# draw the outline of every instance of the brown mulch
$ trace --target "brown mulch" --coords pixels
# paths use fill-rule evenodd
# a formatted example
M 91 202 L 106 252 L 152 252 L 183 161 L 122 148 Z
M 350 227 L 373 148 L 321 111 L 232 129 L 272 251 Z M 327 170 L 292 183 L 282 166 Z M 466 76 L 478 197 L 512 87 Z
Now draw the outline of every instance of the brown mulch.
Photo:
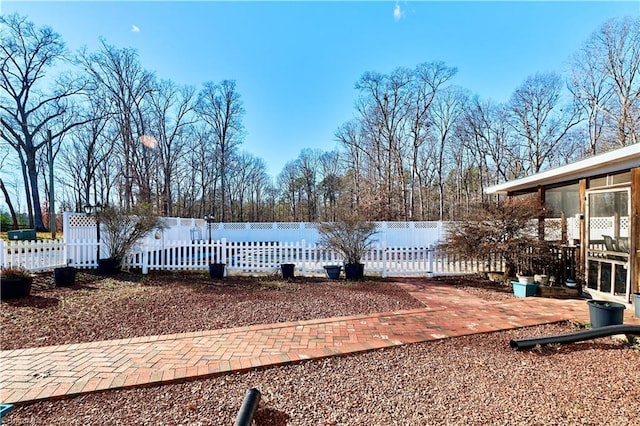
M 146 276 L 123 273 L 113 278 L 106 278 L 79 271 L 75 287 L 54 287 L 52 274 L 40 274 L 36 276 L 31 298 L 2 301 L 0 348 L 4 350 L 31 347 L 116 339 L 237 327 L 249 325 L 304 320 L 418 308 L 424 306 L 392 283 L 379 279 L 355 282 L 331 281 L 318 277 L 299 277 L 286 281 L 273 277 L 232 276 L 220 281 L 213 281 L 204 273 L 152 273 Z
M 255 416 L 255 425 L 547 425 L 627 425 L 640 424 L 640 350 L 618 340 L 607 338 L 568 345 L 551 345 L 519 353 L 509 349 L 509 340 L 577 331 L 572 324 L 563 323 L 414 344 L 341 357 L 334 357 L 168 385 L 108 391 L 18 407 L 3 420 L 5 425 L 232 425 L 246 391 L 254 386 L 262 392 L 262 399 Z M 0 335 L 3 349 L 225 327 L 416 308 L 422 306 L 389 280 L 375 279 L 361 282 L 329 281 L 322 278 L 298 278 L 288 282 L 272 277 L 233 277 L 213 283 L 205 274 L 152 273 L 148 276 L 124 273 L 112 278 L 103 278 L 80 272 L 76 287 L 55 289 L 48 274 L 39 274 L 31 298 L 3 302 Z M 454 285 L 486 300 L 504 300 L 513 297 L 510 288 L 475 277 L 446 277 L 437 281 Z

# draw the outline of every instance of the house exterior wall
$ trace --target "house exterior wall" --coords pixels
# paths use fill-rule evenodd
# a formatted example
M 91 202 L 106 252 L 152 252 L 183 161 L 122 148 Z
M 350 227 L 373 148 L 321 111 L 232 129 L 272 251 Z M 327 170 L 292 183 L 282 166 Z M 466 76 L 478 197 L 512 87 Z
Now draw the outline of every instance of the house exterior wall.
M 632 292 L 640 292 L 640 167 L 636 167 L 631 170 L 631 230 L 633 234 L 630 239 L 630 264 L 631 284 Z
M 630 171 L 630 178 L 629 182 L 622 184 L 622 186 L 630 187 L 630 207 L 629 230 L 629 268 L 628 272 L 630 277 L 631 293 L 640 292 L 640 167 L 635 167 L 628 170 L 620 170 L 619 172 L 625 173 Z M 588 176 L 578 180 L 579 194 L 579 216 L 580 220 L 579 224 L 580 246 L 576 260 L 576 269 L 583 278 L 586 272 L 585 260 L 587 256 L 587 244 L 585 243 L 587 232 L 586 209 L 586 199 L 589 188 L 589 180 L 596 176 Z M 507 196 L 516 196 L 525 193 L 535 193 L 542 202 L 545 202 L 545 196 L 548 185 L 539 185 L 528 190 L 522 188 L 516 192 L 508 192 Z M 603 188 L 611 188 L 620 187 L 621 185 L 617 184 L 609 187 L 604 186 Z M 551 186 L 556 187 L 563 184 L 556 182 Z M 567 180 L 567 184 L 571 182 Z

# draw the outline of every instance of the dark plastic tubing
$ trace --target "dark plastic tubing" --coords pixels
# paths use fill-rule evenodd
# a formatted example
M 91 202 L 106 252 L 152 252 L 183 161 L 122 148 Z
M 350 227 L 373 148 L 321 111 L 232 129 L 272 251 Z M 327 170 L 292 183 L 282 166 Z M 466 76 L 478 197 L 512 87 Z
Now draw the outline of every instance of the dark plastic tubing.
M 241 407 L 239 411 L 235 421 L 234 426 L 250 426 L 253 421 L 253 417 L 258 406 L 261 396 L 261 394 L 259 390 L 255 388 L 250 388 L 247 392 L 245 396 Z
M 543 345 L 555 343 L 567 344 L 596 338 L 605 337 L 613 335 L 624 334 L 640 336 L 640 326 L 634 325 L 612 325 L 578 332 L 550 336 L 538 338 L 510 340 L 510 347 L 515 350 L 520 350 L 529 349 L 538 345 Z

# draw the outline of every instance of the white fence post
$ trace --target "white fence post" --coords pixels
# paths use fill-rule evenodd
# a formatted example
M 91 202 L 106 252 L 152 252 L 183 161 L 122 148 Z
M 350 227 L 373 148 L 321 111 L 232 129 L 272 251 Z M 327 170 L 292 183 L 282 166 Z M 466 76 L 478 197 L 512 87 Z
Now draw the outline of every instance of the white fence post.
M 227 240 L 226 238 L 222 238 L 220 241 L 221 253 L 221 258 L 220 262 L 223 263 L 227 263 Z
M 146 246 L 146 245 L 142 247 L 142 272 L 144 275 L 148 274 L 148 256 L 147 254 L 148 250 Z
M 307 252 L 306 247 L 306 240 L 303 239 L 301 242 L 301 251 L 300 256 L 302 264 L 301 267 L 301 275 L 305 277 L 306 269 Z
M 428 251 L 428 258 L 429 270 L 428 272 L 432 274 L 436 271 L 434 271 L 433 262 L 433 258 L 434 246 L 432 245 L 430 245 Z
M 388 254 L 386 242 L 383 242 L 381 249 L 382 249 L 382 277 L 385 278 L 388 276 L 387 268 Z

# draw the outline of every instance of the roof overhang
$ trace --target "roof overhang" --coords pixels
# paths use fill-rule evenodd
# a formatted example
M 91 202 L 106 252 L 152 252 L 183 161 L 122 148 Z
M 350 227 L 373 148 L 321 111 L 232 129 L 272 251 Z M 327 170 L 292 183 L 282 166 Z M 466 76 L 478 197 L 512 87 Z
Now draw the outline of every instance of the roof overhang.
M 491 194 L 497 194 L 534 189 L 540 186 L 551 185 L 606 174 L 627 170 L 636 167 L 640 167 L 640 143 L 638 143 L 598 155 L 563 166 L 552 169 L 533 175 L 486 188 L 484 193 Z

